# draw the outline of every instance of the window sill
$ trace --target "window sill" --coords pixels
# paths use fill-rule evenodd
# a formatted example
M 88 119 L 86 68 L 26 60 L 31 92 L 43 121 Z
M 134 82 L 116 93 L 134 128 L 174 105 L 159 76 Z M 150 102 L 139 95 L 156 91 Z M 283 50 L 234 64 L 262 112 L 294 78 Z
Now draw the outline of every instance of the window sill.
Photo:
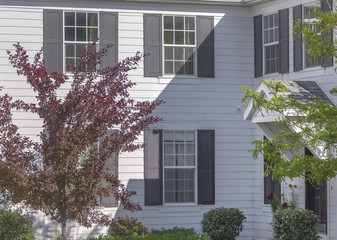
M 192 203 L 190 204 L 167 204 L 159 207 L 159 212 L 164 213 L 173 213 L 190 212 L 201 212 L 201 206 L 196 204 L 197 203 Z
M 178 84 L 194 84 L 199 85 L 201 82 L 201 78 L 193 75 L 186 76 L 172 75 L 170 76 L 164 76 L 158 77 L 158 83 L 161 84 L 169 84 L 170 82 L 174 80 L 175 81 L 171 83 Z

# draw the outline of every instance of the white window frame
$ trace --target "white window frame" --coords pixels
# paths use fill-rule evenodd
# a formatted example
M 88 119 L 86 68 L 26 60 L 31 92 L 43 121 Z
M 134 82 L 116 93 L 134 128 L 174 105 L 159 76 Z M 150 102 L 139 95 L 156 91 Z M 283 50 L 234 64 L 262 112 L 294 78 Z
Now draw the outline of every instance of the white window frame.
M 69 71 L 67 71 L 66 52 L 66 44 L 76 44 L 74 45 L 80 44 L 87 45 L 92 42 L 88 41 L 68 41 L 64 38 L 66 38 L 65 33 L 66 27 L 67 27 L 65 23 L 65 14 L 68 13 L 75 13 L 75 40 L 76 38 L 76 13 L 86 13 L 86 17 L 88 13 L 93 13 L 97 14 L 97 37 L 101 36 L 100 35 L 100 13 L 96 11 L 88 11 L 70 10 L 66 10 L 64 11 L 63 12 L 63 26 L 62 24 L 63 30 L 63 72 L 65 73 L 69 73 Z M 96 45 L 96 51 L 100 50 L 99 49 L 99 39 Z M 85 27 L 88 28 L 87 24 Z M 76 55 L 75 58 L 76 60 Z
M 180 77 L 184 77 L 197 76 L 197 31 L 196 16 L 192 15 L 180 15 L 170 14 L 169 14 L 162 15 L 162 62 L 163 76 L 167 76 L 169 77 L 178 75 Z M 164 28 L 165 24 L 164 20 L 165 18 L 166 17 L 173 17 L 173 22 L 176 16 L 177 17 L 185 17 L 183 18 L 189 17 L 194 18 L 194 44 L 192 45 L 178 44 L 165 44 L 165 42 L 164 33 L 166 29 Z M 193 54 L 193 74 L 166 74 L 165 71 L 165 47 L 175 47 L 188 48 L 192 48 L 194 49 Z M 184 33 L 186 32 L 185 27 L 185 20 L 184 23 Z M 172 29 L 174 35 L 175 30 L 176 29 Z
M 315 21 L 317 20 L 317 18 L 307 19 L 305 17 L 305 8 L 309 7 L 314 8 L 318 7 L 319 9 L 321 6 L 319 1 L 315 1 L 313 2 L 312 2 L 302 5 L 302 19 L 303 23 L 307 23 L 310 24 Z M 305 39 L 303 39 L 302 45 L 303 43 L 302 49 L 303 49 L 302 53 L 302 57 L 303 61 L 302 60 L 303 65 L 303 69 L 305 69 L 321 67 L 321 62 L 319 61 L 317 61 L 317 63 L 313 65 L 307 66 L 308 62 L 307 57 L 306 46 Z
M 163 189 L 162 187 L 163 204 L 164 206 L 179 205 L 196 205 L 198 201 L 197 196 L 198 198 L 198 176 L 197 178 L 198 170 L 198 161 L 197 163 L 198 156 L 197 147 L 198 143 L 197 132 L 196 130 L 163 130 L 162 145 L 162 150 L 163 148 L 162 155 L 162 164 L 163 168 L 162 173 L 163 178 L 162 179 Z M 194 167 L 188 166 L 165 166 L 165 141 L 164 137 L 166 132 L 174 132 L 172 133 L 179 132 L 194 132 L 195 140 L 195 165 Z M 194 169 L 194 202 L 165 202 L 165 169 Z
M 270 30 L 279 29 L 280 24 L 279 23 L 281 22 L 278 22 L 278 26 L 277 27 L 269 28 L 265 29 L 265 17 L 267 17 L 271 15 L 278 14 L 278 12 L 273 12 L 262 16 L 262 33 L 263 57 L 263 71 L 264 75 L 273 74 L 278 74 L 279 72 L 279 63 L 275 72 L 266 73 L 266 51 L 266 47 L 277 45 L 279 46 L 279 38 L 280 36 L 278 34 L 278 40 L 273 42 L 267 43 L 265 43 L 265 32 L 266 30 Z M 280 56 L 278 56 L 278 63 L 280 60 Z

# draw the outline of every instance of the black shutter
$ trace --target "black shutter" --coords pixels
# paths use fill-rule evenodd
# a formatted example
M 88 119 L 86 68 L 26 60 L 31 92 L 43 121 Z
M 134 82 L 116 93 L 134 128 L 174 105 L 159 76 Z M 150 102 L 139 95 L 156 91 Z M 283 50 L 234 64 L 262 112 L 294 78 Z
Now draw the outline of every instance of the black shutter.
M 289 73 L 289 10 L 288 8 L 279 11 L 279 57 L 280 55 L 279 64 L 280 64 L 279 69 L 279 73 L 283 74 L 284 73 Z
M 215 130 L 198 130 L 198 204 L 215 204 Z
M 109 159 L 108 162 L 110 170 L 111 173 L 118 178 L 118 158 L 117 154 L 113 154 Z M 118 206 L 118 202 L 114 196 L 115 195 L 112 195 L 108 197 L 101 197 L 100 201 L 100 205 L 106 207 L 116 207 Z M 104 186 L 105 184 L 103 181 L 102 185 Z
M 60 10 L 46 10 L 46 8 L 43 12 L 43 57 L 45 61 L 45 65 L 48 73 L 55 72 L 63 72 L 63 12 Z
M 197 50 L 197 59 L 198 63 L 197 65 L 198 77 L 205 77 L 214 78 L 215 74 L 214 67 L 215 69 L 214 62 L 214 18 L 209 16 L 197 16 L 197 40 L 198 38 L 197 45 L 198 49 Z
M 262 32 L 262 15 L 260 15 L 254 17 L 254 61 L 255 77 L 261 77 L 263 74 L 263 51 Z
M 321 0 L 321 5 L 322 11 L 326 12 L 331 11 L 332 11 L 333 8 L 332 4 L 332 0 Z M 333 66 L 333 58 L 325 57 L 324 56 L 322 63 L 322 67 L 326 67 Z M 329 31 L 324 33 L 324 35 L 329 37 L 329 43 L 332 43 L 333 39 L 333 34 L 332 30 Z
M 148 206 L 163 205 L 163 197 L 162 174 L 163 167 L 162 164 L 162 130 L 145 130 L 144 135 L 144 140 L 145 144 L 144 151 L 144 170 L 145 188 L 144 192 L 145 196 L 145 205 Z
M 113 66 L 117 64 L 118 62 L 118 13 L 112 12 L 100 12 L 100 35 L 99 39 L 100 45 L 100 49 L 105 48 L 110 44 L 113 46 L 108 49 L 107 55 L 102 58 L 101 69 L 108 66 Z
M 155 77 L 162 76 L 162 60 L 163 62 L 162 55 L 162 15 L 158 14 L 144 14 L 144 54 L 150 54 L 144 57 L 144 77 Z
M 293 50 L 294 58 L 293 56 L 294 62 L 294 72 L 301 71 L 303 68 L 303 50 L 302 35 L 297 33 L 296 34 L 294 37 L 294 45 Z M 302 5 L 298 5 L 293 8 L 293 22 L 294 24 L 299 20 L 303 21 L 302 20 Z

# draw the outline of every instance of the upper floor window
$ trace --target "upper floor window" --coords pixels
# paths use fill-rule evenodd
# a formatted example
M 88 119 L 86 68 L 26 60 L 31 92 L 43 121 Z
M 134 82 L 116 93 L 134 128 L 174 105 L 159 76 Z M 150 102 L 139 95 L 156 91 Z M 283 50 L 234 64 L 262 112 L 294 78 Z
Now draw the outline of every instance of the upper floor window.
M 308 24 L 308 28 L 309 27 L 316 31 L 320 31 L 319 30 L 313 23 L 318 20 L 314 14 L 314 10 L 319 10 L 321 7 L 319 2 L 314 2 L 316 3 L 311 3 L 303 6 L 303 22 Z M 307 68 L 316 66 L 320 66 L 322 63 L 321 59 L 317 57 L 313 57 L 312 55 L 307 52 L 306 48 L 305 39 L 303 42 L 303 47 L 304 51 L 303 52 L 303 56 L 304 68 Z
M 264 73 L 267 74 L 272 73 L 279 72 L 279 16 L 278 12 L 273 14 L 267 15 L 263 17 L 263 38 L 264 60 Z
M 77 59 L 81 54 L 82 51 L 87 48 L 89 43 L 94 41 L 98 38 L 99 34 L 98 17 L 98 13 L 88 12 L 64 12 L 64 38 L 65 60 L 65 70 L 69 71 L 68 65 L 77 66 Z M 94 52 L 98 49 L 93 49 Z
M 163 36 L 164 59 L 164 72 L 166 75 L 181 74 L 187 74 L 191 75 L 195 74 L 194 66 L 195 64 L 196 37 L 195 17 L 179 16 L 163 16 Z

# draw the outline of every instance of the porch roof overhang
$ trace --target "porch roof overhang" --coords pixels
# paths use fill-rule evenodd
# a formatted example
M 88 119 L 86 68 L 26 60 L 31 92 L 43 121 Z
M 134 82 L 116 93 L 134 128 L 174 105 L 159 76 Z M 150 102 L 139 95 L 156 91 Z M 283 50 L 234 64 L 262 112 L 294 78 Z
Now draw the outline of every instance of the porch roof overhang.
M 306 81 L 276 80 L 266 80 L 269 81 L 280 81 L 287 87 L 287 91 L 284 97 L 293 98 L 302 103 L 306 103 L 314 101 L 319 99 L 325 101 L 330 104 L 334 105 L 330 99 L 325 93 L 318 85 L 315 81 Z M 248 104 L 244 112 L 244 119 L 249 120 L 253 123 L 257 125 L 263 133 L 265 135 L 270 138 L 273 138 L 275 134 L 276 134 L 282 130 L 279 124 L 276 124 L 277 117 L 282 117 L 280 113 L 270 113 L 262 112 L 253 105 L 253 99 Z M 267 100 L 271 100 L 271 91 L 265 84 L 261 84 L 256 91 L 261 93 Z M 292 114 L 294 111 L 289 110 L 289 112 L 283 114 L 287 115 L 287 113 Z

